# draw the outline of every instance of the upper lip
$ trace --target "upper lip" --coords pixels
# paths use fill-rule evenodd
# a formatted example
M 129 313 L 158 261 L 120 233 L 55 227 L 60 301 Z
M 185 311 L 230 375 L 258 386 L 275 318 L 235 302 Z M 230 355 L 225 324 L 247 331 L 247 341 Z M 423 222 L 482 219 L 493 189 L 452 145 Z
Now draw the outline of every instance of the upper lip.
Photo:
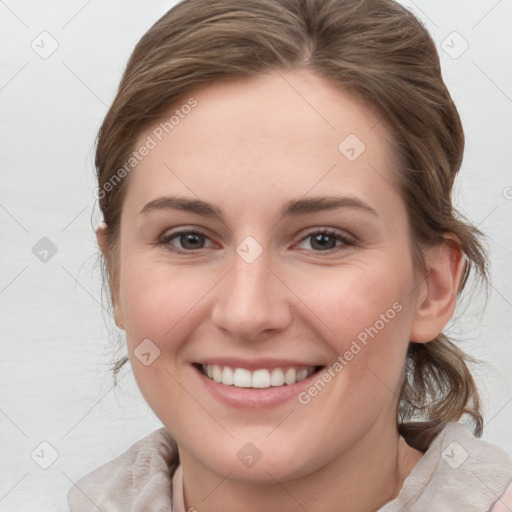
M 279 359 L 271 358 L 245 359 L 229 357 L 215 357 L 213 358 L 207 358 L 195 361 L 196 364 L 205 365 L 210 365 L 227 366 L 233 368 L 243 368 L 249 370 L 283 368 L 309 368 L 323 366 L 323 365 L 315 363 L 307 363 L 303 361 L 299 361 L 286 359 Z

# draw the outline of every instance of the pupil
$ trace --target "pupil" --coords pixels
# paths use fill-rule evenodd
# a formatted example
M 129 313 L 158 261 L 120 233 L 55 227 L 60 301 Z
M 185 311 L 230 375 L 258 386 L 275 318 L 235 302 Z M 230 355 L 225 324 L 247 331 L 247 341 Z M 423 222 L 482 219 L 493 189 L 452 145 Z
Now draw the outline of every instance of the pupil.
M 195 234 L 191 233 L 187 233 L 189 234 L 182 235 L 180 241 L 182 245 L 182 247 L 189 249 L 197 249 L 199 244 L 200 246 L 201 244 L 201 239 L 202 235 Z
M 317 248 L 324 249 L 330 249 L 334 248 L 333 241 L 335 245 L 335 239 L 326 234 L 321 234 L 321 233 L 314 236 L 312 245 L 314 248 L 317 244 Z

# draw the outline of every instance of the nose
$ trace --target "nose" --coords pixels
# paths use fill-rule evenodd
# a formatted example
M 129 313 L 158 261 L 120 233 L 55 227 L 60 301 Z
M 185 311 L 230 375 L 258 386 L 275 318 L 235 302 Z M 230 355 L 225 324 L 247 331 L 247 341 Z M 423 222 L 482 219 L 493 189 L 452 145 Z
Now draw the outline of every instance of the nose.
M 275 270 L 269 268 L 267 260 L 263 254 L 255 261 L 249 263 L 235 253 L 233 267 L 216 288 L 217 293 L 211 316 L 213 324 L 223 331 L 227 331 L 234 337 L 243 341 L 254 341 L 263 340 L 278 333 L 291 324 L 291 309 L 290 292 Z

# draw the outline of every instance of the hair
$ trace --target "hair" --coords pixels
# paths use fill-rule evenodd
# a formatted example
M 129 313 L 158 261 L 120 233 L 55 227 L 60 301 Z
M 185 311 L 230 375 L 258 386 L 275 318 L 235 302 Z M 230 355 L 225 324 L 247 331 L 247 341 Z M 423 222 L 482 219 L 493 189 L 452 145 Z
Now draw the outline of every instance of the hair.
M 460 295 L 472 273 L 486 280 L 487 274 L 486 254 L 479 240 L 481 233 L 457 213 L 452 203 L 452 188 L 463 158 L 464 134 L 459 115 L 442 77 L 439 59 L 434 42 L 428 32 L 413 14 L 392 0 L 222 0 L 211 2 L 184 0 L 165 14 L 138 42 L 127 64 L 116 97 L 102 124 L 97 138 L 96 163 L 99 190 L 108 192 L 99 194 L 99 204 L 108 229 L 107 251 L 102 261 L 104 284 L 110 288 L 110 301 L 115 296 L 117 279 L 117 248 L 121 211 L 129 175 L 109 189 L 106 185 L 130 157 L 139 135 L 191 92 L 214 82 L 256 76 L 275 70 L 306 68 L 376 108 L 391 131 L 399 152 L 397 180 L 407 208 L 414 266 L 426 272 L 423 256 L 423 248 L 448 240 L 459 246 L 464 256 L 464 269 L 459 290 Z M 398 408 L 398 430 L 412 446 L 424 452 L 447 423 L 468 414 L 476 436 L 482 436 L 483 424 L 477 387 L 468 366 L 473 360 L 454 344 L 445 333 L 425 344 L 410 342 Z M 115 374 L 127 360 L 125 355 L 113 368 Z

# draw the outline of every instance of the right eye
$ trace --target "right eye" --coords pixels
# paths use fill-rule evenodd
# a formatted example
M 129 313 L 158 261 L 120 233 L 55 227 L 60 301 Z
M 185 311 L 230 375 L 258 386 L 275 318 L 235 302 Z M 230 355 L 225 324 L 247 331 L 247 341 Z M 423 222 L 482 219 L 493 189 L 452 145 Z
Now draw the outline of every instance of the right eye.
M 166 248 L 171 251 L 181 253 L 186 253 L 206 248 L 206 242 L 210 240 L 205 234 L 194 230 L 182 230 L 169 233 L 165 233 L 159 240 L 158 245 Z

